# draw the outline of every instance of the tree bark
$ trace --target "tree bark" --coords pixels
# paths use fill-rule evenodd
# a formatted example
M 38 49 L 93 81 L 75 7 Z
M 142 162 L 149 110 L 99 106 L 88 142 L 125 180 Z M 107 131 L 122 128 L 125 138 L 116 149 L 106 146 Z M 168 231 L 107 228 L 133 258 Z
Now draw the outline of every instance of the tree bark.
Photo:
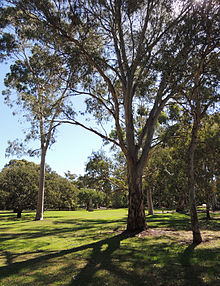
M 208 185 L 207 183 L 206 190 L 206 217 L 207 219 L 211 219 L 210 212 L 210 197 L 209 192 L 210 190 Z
M 184 198 L 181 197 L 178 202 L 177 209 L 176 207 L 176 212 L 183 213 L 184 211 L 185 206 L 185 202 Z
M 194 244 L 198 244 L 202 242 L 202 238 L 200 232 L 199 224 L 196 206 L 195 191 L 194 169 L 194 158 L 196 146 L 198 130 L 199 126 L 198 121 L 194 119 L 192 132 L 190 146 L 189 144 L 188 161 L 188 180 L 189 200 L 190 206 L 191 226 L 193 234 L 193 242 Z
M 45 177 L 45 162 L 46 152 L 43 150 L 42 149 L 41 156 L 40 173 L 39 188 L 38 192 L 38 196 L 37 207 L 35 220 L 43 220 L 44 206 L 44 195 Z
M 137 169 L 135 166 L 130 167 L 129 165 L 128 167 L 128 171 L 129 193 L 129 204 L 128 211 L 127 230 L 130 232 L 140 232 L 146 229 L 147 228 L 146 223 L 144 204 L 144 199 L 142 187 L 142 174 L 138 174 Z
M 22 210 L 16 210 L 17 214 L 17 218 L 21 218 L 21 216 Z
M 147 196 L 148 210 L 148 215 L 152 215 L 154 214 L 153 203 L 152 198 L 152 194 L 150 186 L 148 186 L 147 189 Z

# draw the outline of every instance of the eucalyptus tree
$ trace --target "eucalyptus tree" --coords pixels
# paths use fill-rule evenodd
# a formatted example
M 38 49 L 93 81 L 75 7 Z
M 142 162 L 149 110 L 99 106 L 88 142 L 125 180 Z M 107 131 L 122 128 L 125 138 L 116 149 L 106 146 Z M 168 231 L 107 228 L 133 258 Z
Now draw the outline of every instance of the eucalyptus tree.
M 189 58 L 186 64 L 186 67 L 189 79 L 186 84 L 182 85 L 182 90 L 181 91 L 186 100 L 185 108 L 189 110 L 192 120 L 191 138 L 188 150 L 188 185 L 190 206 L 191 222 L 194 243 L 200 243 L 202 239 L 200 232 L 198 218 L 196 208 L 194 169 L 194 159 L 200 122 L 210 108 L 210 112 L 215 112 L 215 107 L 213 110 L 213 104 L 219 100 L 219 49 L 219 27 L 220 23 L 219 18 L 220 7 L 219 2 L 213 0 L 208 1 L 200 1 L 196 3 L 196 8 L 193 12 L 193 17 L 189 23 L 189 32 L 193 31 L 192 41 L 198 42 L 193 50 L 189 52 Z M 195 30 L 198 33 L 194 34 Z
M 110 160 L 106 157 L 103 151 L 98 151 L 100 152 L 93 152 L 88 158 L 88 163 L 87 161 L 85 170 L 86 172 L 85 177 L 86 175 L 88 183 L 88 187 L 102 192 L 105 196 L 106 206 L 109 207 L 110 205 L 111 199 L 112 187 L 110 178 L 111 174 L 111 164 Z
M 162 110 L 172 97 L 174 97 L 179 89 L 179 85 L 183 80 L 178 71 L 185 67 L 185 63 L 189 50 L 193 49 L 194 42 L 191 42 L 191 35 L 185 32 L 185 17 L 191 18 L 192 1 L 160 1 L 156 0 L 146 1 L 109 0 L 105 1 L 83 0 L 79 1 L 39 0 L 11 0 L 5 2 L 19 10 L 19 17 L 23 20 L 31 22 L 32 35 L 36 39 L 56 45 L 51 39 L 56 39 L 63 56 L 71 59 L 72 53 L 77 53 L 78 57 L 86 62 L 84 69 L 80 71 L 80 91 L 71 87 L 72 92 L 86 97 L 87 111 L 94 115 L 101 127 L 104 120 L 111 120 L 114 124 L 117 135 L 115 139 L 91 125 L 80 122 L 76 117 L 72 118 L 71 108 L 66 111 L 66 122 L 78 125 L 96 134 L 120 147 L 125 156 L 127 165 L 129 196 L 129 204 L 127 230 L 132 231 L 140 231 L 146 228 L 142 183 L 143 170 L 147 162 L 157 120 Z M 142 116 L 141 124 L 137 124 Z M 70 59 L 69 66 L 73 64 Z
M 5 86 L 8 88 L 4 91 L 5 101 L 8 105 L 12 106 L 16 105 L 21 106 L 21 111 L 30 125 L 30 129 L 26 131 L 26 136 L 24 142 L 20 144 L 18 140 L 10 142 L 7 152 L 10 154 L 15 153 L 27 152 L 31 156 L 41 154 L 39 187 L 36 216 L 36 220 L 43 220 L 44 198 L 45 172 L 45 163 L 47 150 L 55 141 L 55 132 L 58 125 L 60 124 L 55 122 L 61 116 L 63 108 L 68 97 L 67 91 L 68 87 L 67 73 L 63 62 L 56 52 L 44 46 L 26 41 L 24 37 L 18 38 L 19 34 L 15 31 L 16 48 L 14 54 L 15 60 L 11 66 L 10 71 L 5 78 Z M 36 150 L 30 150 L 26 151 L 27 148 L 26 143 L 31 140 L 39 140 L 41 146 Z
M 213 210 L 215 210 L 215 204 L 218 202 L 214 199 L 218 196 L 217 179 L 219 176 L 220 154 L 220 148 L 219 150 L 220 142 L 220 132 L 219 128 L 220 118 L 220 113 L 218 113 L 206 116 L 202 120 L 200 125 L 200 129 L 198 133 L 198 139 L 197 148 L 195 154 L 195 180 L 198 186 L 201 193 L 200 197 L 206 204 L 206 208 L 207 218 L 210 219 L 210 211 L 211 205 Z

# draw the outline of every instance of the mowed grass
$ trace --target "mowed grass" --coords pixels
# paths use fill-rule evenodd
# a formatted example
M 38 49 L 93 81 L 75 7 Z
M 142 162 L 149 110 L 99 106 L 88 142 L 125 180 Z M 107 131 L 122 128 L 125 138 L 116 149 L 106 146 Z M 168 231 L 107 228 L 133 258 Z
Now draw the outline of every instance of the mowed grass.
M 8 286 L 31 285 L 84 285 L 102 285 L 118 286 L 123 285 L 176 286 L 211 285 L 220 286 L 220 213 L 212 214 L 213 219 L 209 222 L 205 218 L 205 214 L 200 214 L 200 223 L 204 242 L 195 247 L 191 244 L 192 236 L 190 229 L 189 216 L 172 212 L 157 213 L 153 216 L 147 216 L 147 222 L 149 230 L 132 236 L 125 233 L 127 213 L 126 209 L 116 210 L 96 210 L 92 212 L 80 211 L 46 211 L 44 221 L 34 221 L 35 212 L 24 212 L 22 219 L 17 219 L 16 214 L 0 210 L 0 285 Z

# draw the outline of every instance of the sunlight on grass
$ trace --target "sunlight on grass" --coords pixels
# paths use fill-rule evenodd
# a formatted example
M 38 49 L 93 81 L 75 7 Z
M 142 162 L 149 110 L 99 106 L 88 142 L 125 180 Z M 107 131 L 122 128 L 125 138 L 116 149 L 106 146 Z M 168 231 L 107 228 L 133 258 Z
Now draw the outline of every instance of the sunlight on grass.
M 0 285 L 68 285 L 133 285 L 172 286 L 172 281 L 176 281 L 175 286 L 194 285 L 210 285 L 217 286 L 220 281 L 219 273 L 220 265 L 220 231 L 218 214 L 214 215 L 214 219 L 210 221 L 205 220 L 204 216 L 200 215 L 200 220 L 204 242 L 195 248 L 191 248 L 190 243 L 192 239 L 188 215 L 173 213 L 159 212 L 152 216 L 147 216 L 147 223 L 151 231 L 145 235 L 127 236 L 122 233 L 126 226 L 127 209 L 122 209 L 116 210 L 100 210 L 89 212 L 83 210 L 77 211 L 46 211 L 44 221 L 34 221 L 34 212 L 26 212 L 20 220 L 16 219 L 16 214 L 5 212 L 0 212 Z

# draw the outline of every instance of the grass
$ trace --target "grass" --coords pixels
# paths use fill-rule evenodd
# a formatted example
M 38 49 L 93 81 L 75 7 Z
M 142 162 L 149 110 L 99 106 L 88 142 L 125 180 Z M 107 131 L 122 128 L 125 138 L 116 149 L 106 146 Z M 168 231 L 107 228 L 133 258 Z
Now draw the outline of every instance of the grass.
M 39 285 L 74 285 L 78 286 L 101 285 L 120 285 L 177 286 L 195 286 L 211 285 L 216 286 L 220 285 L 220 213 L 212 214 L 213 219 L 208 221 L 204 218 L 205 214 L 199 214 L 203 238 L 204 242 L 195 248 L 191 243 L 192 238 L 188 215 L 173 213 L 159 212 L 152 216 L 146 216 L 149 230 L 131 237 L 122 231 L 126 226 L 127 210 L 100 210 L 92 212 L 80 211 L 71 212 L 65 211 L 46 211 L 44 221 L 33 221 L 35 213 L 31 212 L 24 213 L 22 219 L 17 219 L 15 213 L 0 211 L 0 286 Z

